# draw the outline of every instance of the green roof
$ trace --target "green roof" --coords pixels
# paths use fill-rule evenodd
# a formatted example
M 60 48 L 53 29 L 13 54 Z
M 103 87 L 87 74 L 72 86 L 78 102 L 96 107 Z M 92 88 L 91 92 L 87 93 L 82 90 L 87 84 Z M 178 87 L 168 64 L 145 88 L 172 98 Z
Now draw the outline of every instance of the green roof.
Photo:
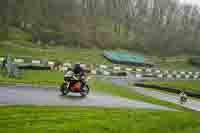
M 127 52 L 119 52 L 109 51 L 105 51 L 104 54 L 105 57 L 111 60 L 116 61 L 123 62 L 125 62 L 129 63 L 127 62 L 134 63 L 144 63 L 144 56 L 138 55 L 134 55 L 130 54 Z

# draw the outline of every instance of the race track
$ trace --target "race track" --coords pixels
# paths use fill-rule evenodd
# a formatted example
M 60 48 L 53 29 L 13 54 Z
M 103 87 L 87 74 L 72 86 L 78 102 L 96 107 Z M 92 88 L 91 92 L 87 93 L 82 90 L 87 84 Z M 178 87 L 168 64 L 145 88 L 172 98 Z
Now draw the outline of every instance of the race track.
M 1 86 L 0 89 L 0 105 L 26 105 L 47 106 L 84 106 L 91 107 L 89 106 L 100 107 L 113 107 L 134 108 L 141 108 L 150 109 L 161 110 L 172 111 L 176 111 L 176 110 L 161 106 L 143 102 L 142 101 L 130 100 L 126 98 L 118 97 L 102 93 L 90 93 L 87 97 L 83 98 L 74 95 L 66 96 L 60 96 L 59 90 L 56 88 L 41 88 L 29 86 L 22 86 L 18 85 L 20 86 Z

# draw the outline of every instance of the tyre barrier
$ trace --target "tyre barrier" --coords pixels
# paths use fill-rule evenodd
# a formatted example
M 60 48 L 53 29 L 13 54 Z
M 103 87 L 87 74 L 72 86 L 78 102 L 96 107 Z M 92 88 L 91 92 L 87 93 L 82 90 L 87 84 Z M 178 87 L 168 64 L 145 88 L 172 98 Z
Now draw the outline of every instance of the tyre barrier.
M 166 75 L 164 74 L 161 74 L 157 75 L 154 77 L 162 80 L 163 79 L 181 79 L 179 80 L 184 79 L 189 79 L 187 80 L 191 79 L 196 80 L 200 79 L 200 75 L 176 75 L 170 74 Z
M 118 72 L 106 71 L 96 70 L 92 70 L 89 72 L 93 75 L 98 75 L 111 76 L 119 76 L 123 77 L 127 76 L 127 73 L 125 72 Z
M 47 66 L 40 66 L 28 65 L 24 65 L 22 66 L 18 66 L 18 69 L 21 70 L 50 70 L 51 68 Z
M 170 87 L 166 87 L 157 85 L 151 85 L 143 83 L 135 83 L 134 85 L 138 87 L 150 88 L 160 90 L 169 92 L 179 94 L 182 92 L 182 89 L 174 88 Z M 185 91 L 184 91 L 187 95 L 192 97 L 199 98 L 200 98 L 200 93 L 196 92 L 192 92 L 187 90 Z

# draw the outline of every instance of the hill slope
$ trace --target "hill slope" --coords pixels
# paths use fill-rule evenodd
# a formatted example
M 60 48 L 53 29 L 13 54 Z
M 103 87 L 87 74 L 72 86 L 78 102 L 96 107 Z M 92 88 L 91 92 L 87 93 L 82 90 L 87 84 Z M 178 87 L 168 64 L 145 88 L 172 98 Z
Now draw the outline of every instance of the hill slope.
M 108 1 L 100 0 L 83 0 L 85 1 L 75 0 L 71 1 L 61 0 L 57 1 L 53 0 L 43 0 L 27 1 L 23 0 L 19 1 L 15 0 L 8 0 L 6 1 L 2 1 L 0 8 L 0 25 L 2 33 L 0 39 L 6 37 L 6 34 L 10 34 L 6 28 L 11 25 L 27 31 L 34 36 L 33 40 L 36 41 L 41 40 L 46 43 L 47 42 L 66 45 L 68 47 L 84 47 L 89 48 L 93 47 L 104 48 L 118 48 L 148 53 L 156 55 L 166 55 L 170 56 L 184 53 L 189 54 L 194 54 L 199 55 L 200 50 L 199 43 L 200 42 L 199 37 L 199 15 L 200 17 L 199 7 L 194 7 L 187 5 L 181 5 L 177 2 L 170 0 L 153 0 L 149 1 L 143 0 L 112 0 Z M 48 31 L 52 31 L 50 36 Z

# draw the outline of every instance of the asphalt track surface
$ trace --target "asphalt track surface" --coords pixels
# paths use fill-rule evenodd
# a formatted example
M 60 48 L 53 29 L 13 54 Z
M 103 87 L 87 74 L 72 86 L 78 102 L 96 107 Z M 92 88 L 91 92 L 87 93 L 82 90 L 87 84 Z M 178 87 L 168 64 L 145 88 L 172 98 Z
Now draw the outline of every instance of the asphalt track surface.
M 101 107 L 110 107 L 137 108 L 141 108 L 158 110 L 173 111 L 177 111 L 163 106 L 156 105 L 135 100 L 130 100 L 126 98 L 118 97 L 102 93 L 90 93 L 87 97 L 83 98 L 78 95 L 70 94 L 72 95 L 66 96 L 60 96 L 59 89 L 57 88 L 44 88 L 34 87 L 30 85 L 16 85 L 12 86 L 1 86 L 0 89 L 0 105 L 24 105 L 45 106 L 72 106 Z

